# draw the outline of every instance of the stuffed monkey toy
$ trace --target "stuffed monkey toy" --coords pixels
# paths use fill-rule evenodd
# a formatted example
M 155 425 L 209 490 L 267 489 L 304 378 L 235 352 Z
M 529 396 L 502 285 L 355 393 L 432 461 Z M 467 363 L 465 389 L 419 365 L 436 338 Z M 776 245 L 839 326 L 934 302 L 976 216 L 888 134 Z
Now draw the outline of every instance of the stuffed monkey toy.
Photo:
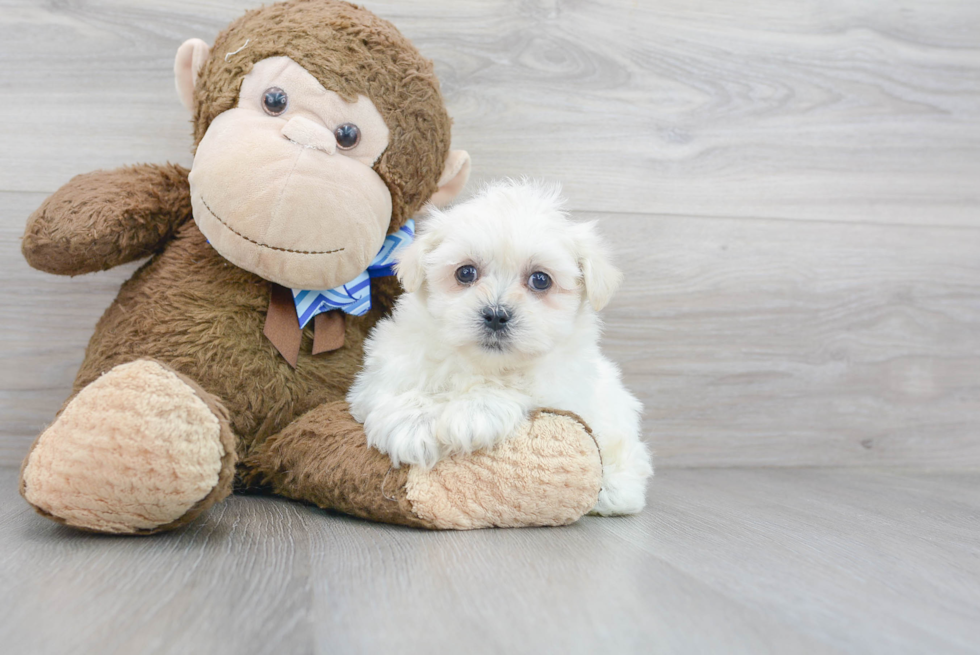
M 391 307 L 400 290 L 394 277 L 372 276 L 379 253 L 425 203 L 446 204 L 463 188 L 470 168 L 466 152 L 450 150 L 450 123 L 432 66 L 392 25 L 360 7 L 332 0 L 290 0 L 245 13 L 218 36 L 212 48 L 195 38 L 181 45 L 174 64 L 180 101 L 192 112 L 196 152 L 191 171 L 175 165 L 141 165 L 80 175 L 53 194 L 29 219 L 21 249 L 32 267 L 55 274 L 79 275 L 150 257 L 121 290 L 96 326 L 70 396 L 51 425 L 36 439 L 21 469 L 20 492 L 37 511 L 54 521 L 96 532 L 146 534 L 183 526 L 237 489 L 272 493 L 373 520 L 437 529 L 567 524 L 594 506 L 601 482 L 601 462 L 587 427 L 573 416 L 542 410 L 509 440 L 492 450 L 443 460 L 434 469 L 393 468 L 387 456 L 367 447 L 361 426 L 350 417 L 344 397 L 360 365 L 365 334 Z M 295 303 L 304 290 L 343 290 L 351 303 L 329 307 L 301 326 Z

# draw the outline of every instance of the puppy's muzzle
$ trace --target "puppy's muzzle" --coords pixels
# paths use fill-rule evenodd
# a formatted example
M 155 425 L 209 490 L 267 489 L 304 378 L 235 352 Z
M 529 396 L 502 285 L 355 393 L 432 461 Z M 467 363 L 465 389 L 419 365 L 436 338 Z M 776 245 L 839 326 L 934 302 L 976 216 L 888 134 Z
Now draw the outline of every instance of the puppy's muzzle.
M 488 306 L 482 308 L 481 315 L 483 320 L 484 328 L 489 332 L 496 333 L 506 329 L 511 318 L 511 312 L 505 307 L 498 305 Z

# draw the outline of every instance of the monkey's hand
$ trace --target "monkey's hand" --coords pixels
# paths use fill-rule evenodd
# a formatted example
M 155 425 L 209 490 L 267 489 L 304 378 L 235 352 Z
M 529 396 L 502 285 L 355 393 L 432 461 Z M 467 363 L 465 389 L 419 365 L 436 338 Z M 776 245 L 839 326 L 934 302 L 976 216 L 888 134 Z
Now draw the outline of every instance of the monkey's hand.
M 192 216 L 187 169 L 176 165 L 139 165 L 108 171 L 98 171 L 76 176 L 46 200 L 29 218 L 22 244 L 22 251 L 31 267 L 55 274 L 75 275 L 107 269 L 152 254 L 171 237 L 175 229 Z

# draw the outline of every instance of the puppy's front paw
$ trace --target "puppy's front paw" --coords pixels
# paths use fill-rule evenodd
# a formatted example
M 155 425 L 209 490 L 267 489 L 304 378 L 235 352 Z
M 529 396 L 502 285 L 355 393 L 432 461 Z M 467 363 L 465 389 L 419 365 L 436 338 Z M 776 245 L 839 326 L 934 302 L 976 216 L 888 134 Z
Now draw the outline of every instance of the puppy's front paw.
M 442 412 L 436 426 L 436 437 L 447 453 L 469 453 L 490 447 L 515 433 L 519 425 L 526 419 L 528 409 L 521 403 L 502 395 L 468 395 L 448 402 Z
M 369 414 L 364 422 L 364 428 L 368 444 L 376 448 L 390 457 L 393 467 L 398 468 L 403 464 L 420 466 L 428 469 L 435 465 L 442 455 L 441 447 L 435 436 L 436 412 L 422 403 L 398 403 L 394 407 L 378 409 Z

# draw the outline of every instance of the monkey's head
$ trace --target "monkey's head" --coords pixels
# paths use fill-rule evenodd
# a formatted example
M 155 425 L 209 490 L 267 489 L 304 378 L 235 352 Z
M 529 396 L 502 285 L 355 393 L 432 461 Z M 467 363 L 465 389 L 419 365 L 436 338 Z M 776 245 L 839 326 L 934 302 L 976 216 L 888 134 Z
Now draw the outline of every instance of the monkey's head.
M 229 261 L 266 279 L 294 288 L 327 289 L 348 282 L 368 267 L 388 233 L 395 231 L 425 203 L 446 204 L 461 190 L 469 174 L 469 156 L 463 151 L 450 151 L 450 123 L 432 66 L 390 23 L 357 6 L 333 0 L 290 0 L 246 13 L 218 36 L 213 47 L 196 38 L 182 44 L 175 60 L 176 87 L 184 105 L 193 112 L 196 153 L 189 180 L 195 221 L 212 246 Z

